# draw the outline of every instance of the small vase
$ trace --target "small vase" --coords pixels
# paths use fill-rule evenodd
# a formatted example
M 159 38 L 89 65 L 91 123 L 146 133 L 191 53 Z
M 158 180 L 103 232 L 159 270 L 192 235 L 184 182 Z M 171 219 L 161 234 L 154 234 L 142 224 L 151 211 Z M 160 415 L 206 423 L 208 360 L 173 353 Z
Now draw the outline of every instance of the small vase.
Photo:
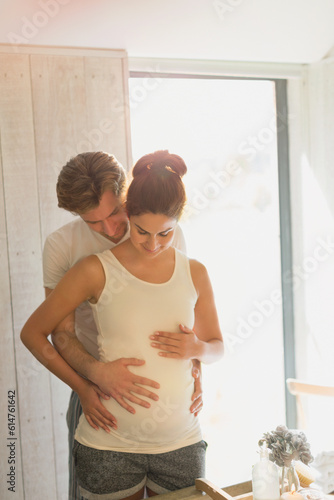
M 300 487 L 299 479 L 297 474 L 295 470 L 294 464 L 292 461 L 291 465 L 281 467 L 280 470 L 280 493 L 281 495 L 286 492 L 297 491 Z

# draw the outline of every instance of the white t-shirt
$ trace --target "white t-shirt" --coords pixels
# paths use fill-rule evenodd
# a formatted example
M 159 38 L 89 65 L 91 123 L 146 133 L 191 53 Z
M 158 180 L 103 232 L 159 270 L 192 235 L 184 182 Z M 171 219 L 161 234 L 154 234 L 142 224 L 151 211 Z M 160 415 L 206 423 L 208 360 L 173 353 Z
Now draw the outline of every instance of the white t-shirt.
M 83 258 L 93 254 L 102 252 L 107 249 L 113 248 L 115 244 L 100 234 L 94 231 L 79 217 L 73 221 L 63 226 L 49 235 L 46 240 L 43 252 L 43 275 L 44 287 L 54 289 L 60 280 L 71 267 Z M 88 352 L 97 359 L 99 358 L 96 340 L 97 336 L 97 332 L 89 302 L 85 302 L 77 308 L 75 315 L 75 321 L 76 335 Z M 175 230 L 173 244 L 177 248 L 185 252 L 185 242 L 181 228 L 177 225 Z M 119 243 L 124 242 L 129 236 L 128 232 Z
M 101 429 L 97 431 L 90 426 L 83 414 L 80 418 L 75 437 L 81 444 L 99 449 L 136 453 L 163 453 L 196 443 L 201 440 L 199 421 L 189 410 L 193 392 L 192 361 L 159 357 L 158 350 L 151 347 L 149 336 L 159 329 L 172 332 L 179 332 L 179 323 L 193 329 L 195 316 L 194 311 L 198 296 L 191 277 L 189 260 L 185 254 L 176 250 L 174 271 L 170 279 L 165 283 L 157 284 L 141 280 L 130 273 L 118 260 L 109 249 L 98 255 L 104 269 L 106 282 L 97 304 L 91 304 L 98 331 L 97 340 L 100 360 L 104 362 L 111 361 L 124 357 L 134 357 L 145 360 L 145 365 L 128 368 L 134 373 L 157 381 L 161 385 L 158 391 L 159 401 L 150 400 L 151 408 L 136 407 L 136 414 L 131 414 L 123 408 L 112 398 L 102 401 L 103 405 L 116 417 L 118 424 L 117 430 L 112 429 L 107 433 Z

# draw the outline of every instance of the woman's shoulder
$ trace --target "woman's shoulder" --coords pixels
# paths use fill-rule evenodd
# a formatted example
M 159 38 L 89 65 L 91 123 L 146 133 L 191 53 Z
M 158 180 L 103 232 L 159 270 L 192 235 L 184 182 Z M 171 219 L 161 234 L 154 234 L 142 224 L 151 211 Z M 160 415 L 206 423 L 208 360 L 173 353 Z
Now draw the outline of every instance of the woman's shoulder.
M 209 276 L 206 268 L 204 264 L 195 259 L 189 259 L 189 263 L 191 275 L 194 284 L 197 290 L 201 288 L 205 285 L 206 285 L 209 280 Z
M 195 271 L 193 272 L 203 273 L 207 272 L 205 265 L 199 261 L 195 259 L 191 258 L 189 258 L 189 263 L 191 270 Z
M 84 258 L 77 263 L 71 268 L 68 271 L 64 276 L 58 286 L 65 287 L 67 290 L 69 286 L 73 288 L 75 295 L 76 290 L 81 291 L 88 297 L 95 297 L 103 287 L 105 279 L 104 275 L 103 268 L 97 256 L 91 255 Z
M 83 258 L 71 268 L 71 269 L 77 273 L 84 273 L 85 276 L 94 276 L 102 267 L 101 260 L 100 262 L 99 255 L 101 254 L 94 254 Z

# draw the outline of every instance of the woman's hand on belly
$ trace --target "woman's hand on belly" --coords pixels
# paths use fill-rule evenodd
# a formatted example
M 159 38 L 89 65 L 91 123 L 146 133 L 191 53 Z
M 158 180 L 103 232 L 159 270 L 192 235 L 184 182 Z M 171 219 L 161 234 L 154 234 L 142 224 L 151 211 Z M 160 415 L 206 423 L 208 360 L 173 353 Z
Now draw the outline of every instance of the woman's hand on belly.
M 195 333 L 190 329 L 180 324 L 180 333 L 160 331 L 156 332 L 149 338 L 155 342 L 151 342 L 152 347 L 159 350 L 158 355 L 164 357 L 178 359 L 196 359 L 198 354 L 198 347 L 200 342 Z

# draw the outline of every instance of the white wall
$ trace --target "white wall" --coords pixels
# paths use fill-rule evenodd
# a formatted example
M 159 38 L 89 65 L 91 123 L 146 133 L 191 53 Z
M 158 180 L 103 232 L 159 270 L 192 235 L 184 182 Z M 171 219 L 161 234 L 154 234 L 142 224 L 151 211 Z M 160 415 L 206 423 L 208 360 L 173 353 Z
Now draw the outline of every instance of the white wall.
M 334 44 L 333 20 L 334 14 L 334 4 L 332 0 L 247 0 L 127 0 L 123 2 L 116 0 L 17 0 L 0 0 L 0 43 L 66 46 L 105 48 L 124 48 L 130 57 L 158 57 L 163 58 L 288 63 L 309 63 L 317 61 L 324 57 Z

